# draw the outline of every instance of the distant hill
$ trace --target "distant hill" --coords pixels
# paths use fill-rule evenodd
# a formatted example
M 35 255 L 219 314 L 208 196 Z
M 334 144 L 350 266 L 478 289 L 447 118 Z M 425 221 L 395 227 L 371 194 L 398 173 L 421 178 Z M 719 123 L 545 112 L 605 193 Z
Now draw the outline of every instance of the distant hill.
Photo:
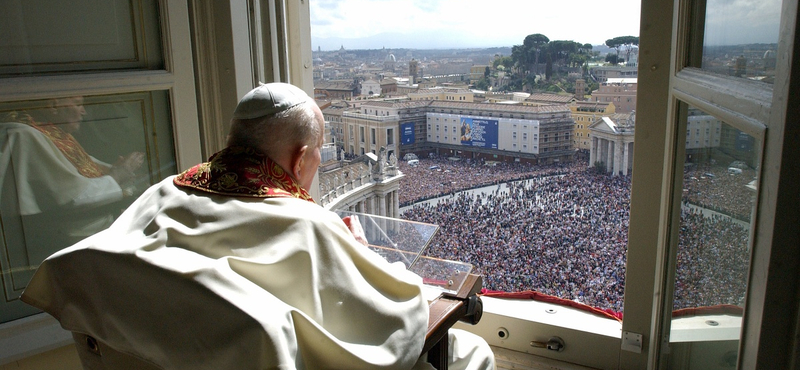
M 382 33 L 374 36 L 359 38 L 312 38 L 312 50 L 335 51 L 343 47 L 347 50 L 374 50 L 383 48 L 397 50 L 450 50 L 473 49 L 497 49 L 499 54 L 506 56 L 510 55 L 511 47 L 516 44 L 504 45 L 490 45 L 476 46 L 467 44 L 476 42 L 459 35 L 437 35 L 437 37 L 431 37 L 427 34 Z M 594 45 L 592 50 L 604 55 L 615 50 L 602 44 Z
M 320 48 L 325 51 L 339 50 L 342 46 L 346 49 L 352 50 L 361 49 L 379 49 L 383 48 L 392 49 L 404 48 L 415 49 L 453 49 L 476 48 L 503 47 L 512 47 L 511 43 L 508 45 L 480 45 L 480 41 L 477 41 L 473 38 L 466 38 L 458 34 L 438 34 L 434 37 L 427 33 L 413 33 L 409 34 L 397 33 L 382 33 L 373 36 L 361 38 L 325 38 L 317 37 L 312 39 L 312 49 L 316 51 Z

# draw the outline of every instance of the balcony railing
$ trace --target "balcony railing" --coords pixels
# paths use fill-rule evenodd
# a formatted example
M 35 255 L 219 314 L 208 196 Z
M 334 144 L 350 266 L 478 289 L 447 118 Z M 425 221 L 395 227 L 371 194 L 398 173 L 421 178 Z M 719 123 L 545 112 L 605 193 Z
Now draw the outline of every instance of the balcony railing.
M 382 122 L 391 121 L 395 121 L 399 120 L 399 115 L 380 116 L 365 114 L 350 112 L 342 112 L 343 117 L 348 117 L 367 120 Z
M 319 183 L 320 197 L 320 205 L 324 206 L 342 196 L 346 196 L 350 192 L 359 188 L 365 185 L 373 184 L 387 178 L 396 177 L 399 173 L 396 164 L 387 164 L 382 168 L 377 164 L 370 165 L 361 161 L 360 163 L 351 163 L 339 168 L 320 175 Z M 384 172 L 380 172 L 381 168 Z

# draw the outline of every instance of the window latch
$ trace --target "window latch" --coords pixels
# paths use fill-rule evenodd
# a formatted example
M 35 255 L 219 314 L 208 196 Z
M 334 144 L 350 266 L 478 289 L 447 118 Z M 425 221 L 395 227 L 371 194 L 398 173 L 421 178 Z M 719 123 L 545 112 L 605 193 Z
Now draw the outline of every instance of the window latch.
M 565 342 L 559 337 L 555 336 L 550 338 L 547 342 L 539 341 L 531 341 L 530 343 L 531 347 L 538 348 L 545 348 L 549 350 L 560 352 L 564 350 L 565 346 Z

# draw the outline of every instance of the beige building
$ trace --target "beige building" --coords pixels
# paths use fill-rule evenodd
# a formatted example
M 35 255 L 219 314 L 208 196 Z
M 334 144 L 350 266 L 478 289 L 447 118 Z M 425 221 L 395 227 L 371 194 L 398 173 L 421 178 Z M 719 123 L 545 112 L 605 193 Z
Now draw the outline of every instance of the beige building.
M 601 66 L 599 67 L 595 67 L 591 69 L 590 73 L 596 81 L 601 82 L 605 82 L 609 79 L 618 78 L 638 78 L 638 67 L 620 66 Z
M 353 156 L 379 152 L 380 148 L 386 148 L 388 157 L 393 154 L 398 157 L 410 152 L 426 153 L 435 152 L 445 155 L 501 160 L 529 161 L 547 163 L 570 160 L 574 152 L 571 140 L 573 124 L 569 108 L 565 105 L 532 106 L 461 102 L 449 100 L 414 100 L 402 102 L 372 101 L 362 103 L 358 109 L 342 112 L 342 124 L 344 151 Z
M 473 92 L 467 89 L 455 88 L 432 87 L 423 89 L 421 88 L 417 91 L 408 93 L 408 97 L 412 100 L 439 100 L 446 101 L 469 102 L 473 102 Z
M 576 149 L 588 151 L 590 148 L 590 140 L 591 138 L 590 127 L 598 118 L 616 113 L 615 106 L 611 103 L 606 103 L 587 101 L 577 101 L 569 104 L 575 126 L 573 132 L 573 144 Z
M 440 101 L 433 101 L 430 106 L 426 115 L 427 143 L 436 145 L 438 154 L 462 156 L 495 160 L 507 160 L 541 163 L 550 163 L 571 160 L 574 152 L 571 142 L 573 124 L 568 106 L 562 105 L 534 106 L 476 103 L 463 103 Z M 466 136 L 461 132 L 464 126 L 470 127 L 471 122 L 471 127 Z
M 367 97 L 374 96 L 378 96 L 382 94 L 381 85 L 379 82 L 373 79 L 368 79 L 361 82 L 361 96 Z
M 407 101 L 403 102 L 369 101 L 360 105 L 358 109 L 342 112 L 343 146 L 346 153 L 356 156 L 368 153 L 378 154 L 381 147 L 387 149 L 387 157 L 393 155 L 399 157 L 400 125 L 405 120 L 414 117 L 420 113 L 416 109 L 431 103 L 427 101 Z
M 316 99 L 335 100 L 349 100 L 353 99 L 357 89 L 352 81 L 330 81 L 326 82 L 319 82 L 314 85 L 314 96 Z
M 397 84 L 398 86 L 397 80 L 396 80 L 392 78 L 384 78 L 379 81 L 381 93 L 384 94 L 389 94 L 397 92 Z
M 591 95 L 590 101 L 604 103 L 613 103 L 616 108 L 616 112 L 621 113 L 633 112 L 636 108 L 637 94 L 637 78 L 612 78 L 601 84 L 598 90 L 594 90 Z
M 329 104 L 321 108 L 325 122 L 326 136 L 326 143 L 334 143 L 341 147 L 344 136 L 344 132 L 342 122 L 342 114 L 350 105 L 344 101 L 337 101 L 337 102 Z
M 536 106 L 558 104 L 568 104 L 577 101 L 573 95 L 569 95 L 546 93 L 532 93 L 521 103 L 524 105 Z
M 490 65 L 474 65 L 470 67 L 470 74 L 469 78 L 471 84 L 479 80 L 485 76 L 486 68 L 492 69 Z
M 722 124 L 721 120 L 696 109 L 691 109 L 687 118 L 686 149 L 690 152 L 694 150 L 719 147 L 722 134 L 721 132 Z

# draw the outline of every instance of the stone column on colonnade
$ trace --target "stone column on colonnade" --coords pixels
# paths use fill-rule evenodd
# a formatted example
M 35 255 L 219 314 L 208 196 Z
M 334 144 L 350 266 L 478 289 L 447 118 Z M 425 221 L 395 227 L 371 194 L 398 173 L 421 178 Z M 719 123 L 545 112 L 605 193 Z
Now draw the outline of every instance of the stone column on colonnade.
M 393 217 L 393 210 L 391 206 L 392 202 L 392 192 L 387 192 L 386 195 L 386 202 L 387 204 L 385 217 L 389 218 Z
M 399 190 L 396 190 L 392 193 L 394 193 L 394 204 L 393 208 L 394 212 L 396 218 L 400 218 L 400 213 L 399 194 Z
M 622 155 L 623 147 L 622 140 L 621 138 L 616 142 L 614 144 L 613 167 L 613 175 L 615 176 L 619 175 L 621 168 L 620 168 L 622 160 Z
M 607 166 L 607 154 L 608 146 L 606 140 L 602 138 L 598 138 L 598 152 L 596 156 L 596 161 L 601 162 L 606 166 Z
M 399 218 L 399 208 L 397 205 L 397 191 L 391 191 L 389 194 L 388 217 L 393 218 Z M 397 224 L 398 223 L 392 222 L 390 227 L 390 231 L 396 232 L 398 231 Z
M 386 194 L 379 194 L 378 198 L 379 204 L 379 211 L 380 211 L 378 215 L 386 217 L 387 215 L 386 198 Z M 380 224 L 380 228 L 385 230 L 386 228 L 385 220 L 383 219 L 378 219 L 381 221 Z
M 625 143 L 623 146 L 623 167 L 622 165 L 623 172 L 623 176 L 627 176 L 629 173 L 629 159 L 631 152 L 631 147 L 634 143 Z

